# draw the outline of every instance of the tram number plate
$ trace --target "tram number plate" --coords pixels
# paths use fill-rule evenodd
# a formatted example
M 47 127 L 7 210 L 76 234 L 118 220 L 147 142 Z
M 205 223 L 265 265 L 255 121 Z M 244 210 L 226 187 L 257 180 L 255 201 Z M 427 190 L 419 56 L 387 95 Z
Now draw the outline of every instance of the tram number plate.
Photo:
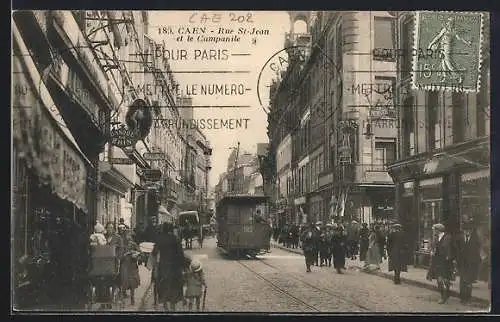
M 249 233 L 253 232 L 253 226 L 251 225 L 244 225 L 243 228 L 243 232 L 247 232 Z

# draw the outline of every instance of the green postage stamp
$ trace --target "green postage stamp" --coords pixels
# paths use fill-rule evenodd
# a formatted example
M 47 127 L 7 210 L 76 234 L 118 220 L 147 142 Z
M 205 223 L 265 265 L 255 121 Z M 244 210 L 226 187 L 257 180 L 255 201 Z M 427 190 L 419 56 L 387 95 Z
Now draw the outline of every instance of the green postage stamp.
M 478 92 L 480 85 L 481 55 L 483 36 L 483 15 L 478 12 L 428 12 L 424 11 L 416 13 L 415 35 L 414 41 L 416 53 L 413 58 L 413 84 L 416 89 Z

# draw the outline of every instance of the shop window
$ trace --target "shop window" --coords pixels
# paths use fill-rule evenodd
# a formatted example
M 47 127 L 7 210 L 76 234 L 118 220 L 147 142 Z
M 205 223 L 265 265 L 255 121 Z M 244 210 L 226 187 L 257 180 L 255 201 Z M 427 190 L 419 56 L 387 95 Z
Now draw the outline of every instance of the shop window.
M 374 47 L 377 49 L 387 49 L 392 51 L 395 47 L 395 21 L 393 18 L 385 17 L 374 17 Z M 374 55 L 374 60 L 391 61 L 395 61 L 395 55 Z M 384 52 L 378 50 L 376 52 Z
M 384 170 L 387 163 L 391 163 L 395 161 L 396 147 L 396 142 L 375 142 L 375 151 L 374 155 L 373 164 L 377 167 L 373 170 Z
M 442 177 L 420 181 L 420 188 L 421 193 L 420 208 L 421 206 L 419 217 L 420 221 L 419 226 L 420 244 L 420 248 L 426 250 L 430 250 L 433 242 L 432 226 L 442 220 L 442 213 L 443 201 L 442 197 L 443 193 L 442 184 L 443 182 Z
M 387 151 L 383 148 L 377 147 L 379 148 L 375 148 L 375 151 L 373 160 L 373 164 L 375 169 L 383 169 L 385 162 L 386 157 L 385 152 Z

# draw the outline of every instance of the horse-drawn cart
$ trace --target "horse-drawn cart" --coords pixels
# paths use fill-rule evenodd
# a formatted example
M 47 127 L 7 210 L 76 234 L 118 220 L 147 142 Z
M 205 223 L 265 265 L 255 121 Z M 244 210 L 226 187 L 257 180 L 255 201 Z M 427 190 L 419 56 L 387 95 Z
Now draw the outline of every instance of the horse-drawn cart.
M 201 223 L 197 211 L 183 211 L 185 212 L 180 212 L 177 219 L 177 223 L 179 231 L 180 238 L 185 241 L 185 249 L 192 249 L 192 240 L 197 237 L 201 249 L 203 242 L 203 231 Z

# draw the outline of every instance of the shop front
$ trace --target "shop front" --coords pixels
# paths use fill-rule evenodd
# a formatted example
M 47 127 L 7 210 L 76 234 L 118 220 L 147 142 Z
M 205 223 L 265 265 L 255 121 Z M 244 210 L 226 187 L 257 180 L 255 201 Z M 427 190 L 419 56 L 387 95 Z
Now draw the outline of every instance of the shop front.
M 111 164 L 102 160 L 99 165 L 99 179 L 100 184 L 99 189 L 99 209 L 97 218 L 102 224 L 113 223 L 115 227 L 116 227 L 122 215 L 121 210 L 124 197 L 126 196 L 129 190 L 133 187 L 133 183 L 129 180 Z
M 87 260 L 88 224 L 88 210 L 87 179 L 92 166 L 79 147 L 64 121 L 58 113 L 54 103 L 15 24 L 13 24 L 13 84 L 14 92 L 12 105 L 13 137 L 13 174 L 12 237 L 14 292 L 14 306 L 18 309 L 76 307 L 84 301 Z
M 411 160 L 402 161 L 390 166 L 390 172 L 396 183 L 396 199 L 395 206 L 398 219 L 403 225 L 409 242 L 413 247 L 413 255 L 410 261 L 417 266 L 428 267 L 430 258 L 430 253 L 433 243 L 432 226 L 436 223 L 443 223 L 451 234 L 459 233 L 464 222 L 473 222 L 480 238 L 484 254 L 489 254 L 490 220 L 490 171 L 488 165 L 489 148 L 486 139 L 480 139 L 434 157 L 430 156 L 418 156 Z

